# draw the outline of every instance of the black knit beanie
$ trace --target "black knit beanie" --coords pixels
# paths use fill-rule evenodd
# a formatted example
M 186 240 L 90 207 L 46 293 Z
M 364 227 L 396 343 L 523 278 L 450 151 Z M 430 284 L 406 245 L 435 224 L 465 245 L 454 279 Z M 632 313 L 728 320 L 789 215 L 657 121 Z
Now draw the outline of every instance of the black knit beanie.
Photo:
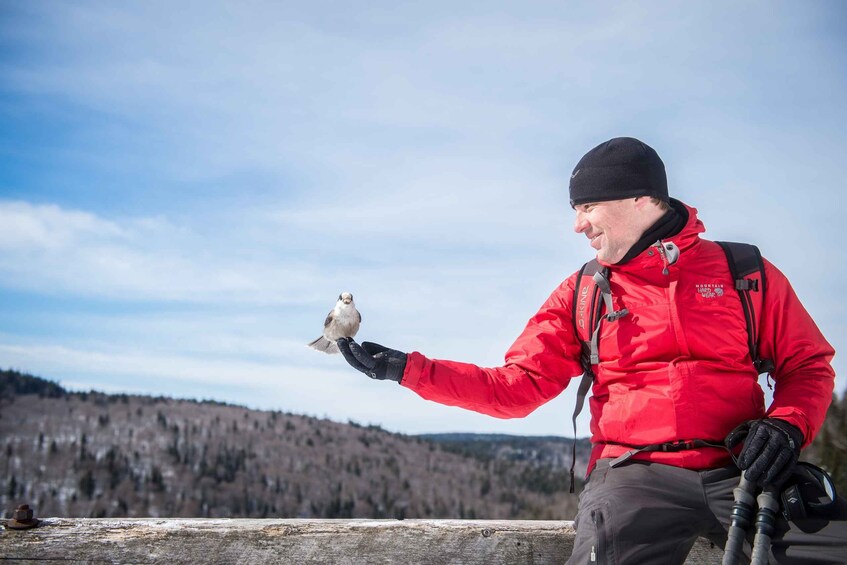
M 604 142 L 585 154 L 576 166 L 571 176 L 569 188 L 571 206 L 592 202 L 616 200 L 644 196 L 652 196 L 664 201 L 669 201 L 666 175 L 664 165 L 655 150 L 637 139 L 626 137 L 620 137 Z

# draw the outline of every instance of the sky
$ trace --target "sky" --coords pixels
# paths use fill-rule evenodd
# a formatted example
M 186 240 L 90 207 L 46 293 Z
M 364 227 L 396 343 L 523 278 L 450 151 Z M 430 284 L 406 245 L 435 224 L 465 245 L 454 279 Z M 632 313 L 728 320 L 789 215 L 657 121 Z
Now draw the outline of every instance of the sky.
M 58 1 L 0 1 L 0 365 L 57 381 L 68 388 L 206 399 L 368 424 L 403 433 L 482 432 L 536 435 L 570 435 L 575 385 L 524 419 L 502 420 L 432 403 L 393 383 L 372 381 L 336 357 L 308 349 L 340 292 L 351 291 L 364 318 L 357 338 L 437 358 L 499 367 L 509 346 L 553 289 L 593 255 L 585 237 L 575 234 L 566 188 L 570 173 L 582 154 L 610 137 L 635 136 L 655 148 L 665 161 L 671 195 L 697 208 L 709 238 L 752 242 L 784 272 L 830 342 L 840 351 L 847 334 L 842 194 L 847 173 L 847 5 L 841 1 L 791 2 L 470 2 Z M 585 413 L 579 435 L 589 432 Z

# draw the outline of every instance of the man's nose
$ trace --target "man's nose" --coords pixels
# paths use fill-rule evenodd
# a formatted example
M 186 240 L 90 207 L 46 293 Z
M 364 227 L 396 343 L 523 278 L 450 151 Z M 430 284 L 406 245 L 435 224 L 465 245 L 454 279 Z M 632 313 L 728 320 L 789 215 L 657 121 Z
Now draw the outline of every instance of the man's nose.
M 583 213 L 577 210 L 574 223 L 574 231 L 577 233 L 583 233 L 588 228 L 589 224 L 585 218 Z

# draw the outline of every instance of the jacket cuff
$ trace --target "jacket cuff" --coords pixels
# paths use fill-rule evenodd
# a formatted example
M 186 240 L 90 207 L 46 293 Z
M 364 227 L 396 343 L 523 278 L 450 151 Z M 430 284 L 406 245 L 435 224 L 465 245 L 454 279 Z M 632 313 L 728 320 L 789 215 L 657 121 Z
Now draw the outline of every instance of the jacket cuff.
M 778 419 L 791 425 L 799 431 L 803 438 L 802 447 L 808 446 L 811 442 L 808 425 L 804 418 L 799 415 L 796 411 L 791 410 L 786 412 L 784 410 L 776 409 L 766 415 L 767 418 Z
M 421 354 L 417 352 L 412 352 L 407 354 L 407 360 L 403 375 L 399 385 L 415 390 L 422 374 L 423 367 L 427 359 Z

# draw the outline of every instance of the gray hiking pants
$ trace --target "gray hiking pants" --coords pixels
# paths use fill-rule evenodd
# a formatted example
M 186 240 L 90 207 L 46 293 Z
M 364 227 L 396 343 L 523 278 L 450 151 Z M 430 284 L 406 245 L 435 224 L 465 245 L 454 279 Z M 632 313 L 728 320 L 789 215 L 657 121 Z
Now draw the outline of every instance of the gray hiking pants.
M 738 485 L 740 474 L 735 466 L 705 471 L 694 471 L 661 464 L 632 461 L 615 468 L 609 468 L 610 459 L 600 459 L 579 499 L 574 550 L 568 564 L 682 564 L 698 537 L 705 537 L 722 549 L 725 545 L 733 499 L 733 489 Z M 841 498 L 837 516 L 829 519 L 811 518 L 789 523 L 780 515 L 772 545 L 770 563 L 823 564 L 847 564 L 847 501 Z M 749 559 L 751 534 L 745 552 Z

